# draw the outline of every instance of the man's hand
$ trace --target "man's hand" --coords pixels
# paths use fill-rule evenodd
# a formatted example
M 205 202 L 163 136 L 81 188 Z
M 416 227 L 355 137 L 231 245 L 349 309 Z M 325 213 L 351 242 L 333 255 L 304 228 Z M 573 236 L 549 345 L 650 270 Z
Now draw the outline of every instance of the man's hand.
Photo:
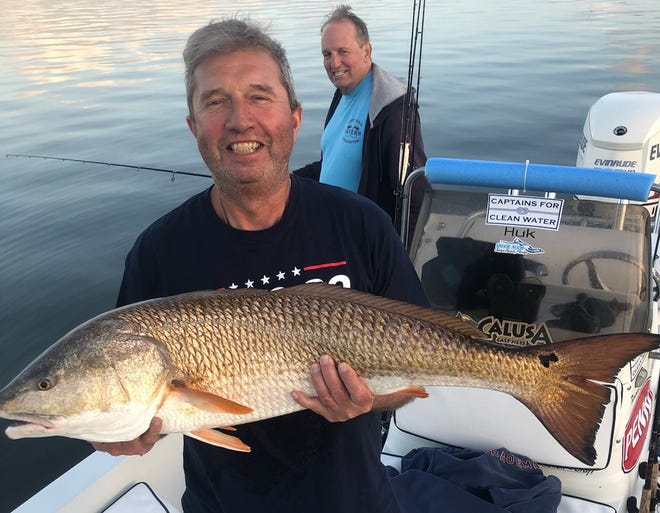
M 162 423 L 161 419 L 154 417 L 151 422 L 148 430 L 139 437 L 132 441 L 104 443 L 102 442 L 93 442 L 92 446 L 98 451 L 106 452 L 114 456 L 125 455 L 144 455 L 153 447 L 160 437 L 160 432 L 162 427 Z
M 330 356 L 325 355 L 320 358 L 320 363 L 314 363 L 311 367 L 311 381 L 317 393 L 317 397 L 311 397 L 298 390 L 292 392 L 292 396 L 296 402 L 305 408 L 309 409 L 322 416 L 331 422 L 343 422 L 368 412 L 373 408 L 375 397 L 373 393 L 352 367 L 345 363 L 336 364 Z

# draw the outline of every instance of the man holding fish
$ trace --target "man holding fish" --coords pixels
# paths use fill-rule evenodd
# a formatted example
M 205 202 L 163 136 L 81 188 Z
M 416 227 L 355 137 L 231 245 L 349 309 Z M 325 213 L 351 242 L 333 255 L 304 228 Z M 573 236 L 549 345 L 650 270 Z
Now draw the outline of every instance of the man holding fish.
M 289 160 L 303 116 L 283 48 L 252 23 L 231 19 L 209 24 L 192 34 L 184 51 L 189 127 L 197 141 L 200 153 L 213 176 L 215 184 L 155 222 L 141 234 L 129 254 L 117 305 L 204 289 L 282 288 L 309 282 L 325 282 L 422 305 L 427 302 L 412 265 L 386 214 L 370 201 L 343 190 L 290 175 Z M 182 500 L 185 513 L 250 511 L 275 512 L 313 511 L 338 513 L 399 511 L 379 458 L 381 445 L 379 411 L 393 409 L 411 399 L 407 392 L 376 397 L 352 368 L 325 355 L 309 369 L 315 394 L 292 389 L 292 398 L 306 410 L 289 415 L 238 426 L 239 439 L 252 449 L 248 454 L 217 447 L 217 437 L 208 433 L 185 438 L 184 461 L 187 488 Z M 95 448 L 114 454 L 145 454 L 159 438 L 161 423 L 156 417 L 147 432 L 131 442 L 95 443 Z

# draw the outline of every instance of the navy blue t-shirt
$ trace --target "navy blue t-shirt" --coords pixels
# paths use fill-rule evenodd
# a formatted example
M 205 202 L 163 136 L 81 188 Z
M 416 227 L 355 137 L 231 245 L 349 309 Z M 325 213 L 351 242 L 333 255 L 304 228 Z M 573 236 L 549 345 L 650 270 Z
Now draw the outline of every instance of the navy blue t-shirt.
M 261 288 L 270 290 L 315 281 L 321 281 L 427 306 L 427 301 L 413 267 L 387 215 L 371 201 L 341 189 L 291 175 L 292 185 L 289 201 L 281 220 L 269 229 L 251 232 L 233 229 L 218 218 L 211 205 L 210 189 L 196 195 L 154 223 L 141 234 L 126 259 L 126 266 L 117 306 L 146 299 L 205 289 Z M 184 461 L 187 488 L 182 501 L 185 513 L 208 513 L 248 511 L 270 512 L 387 513 L 400 511 L 380 460 L 381 443 L 379 415 L 373 412 L 342 423 L 331 423 L 309 410 L 238 426 L 237 436 L 253 449 L 249 454 L 214 447 L 185 436 Z

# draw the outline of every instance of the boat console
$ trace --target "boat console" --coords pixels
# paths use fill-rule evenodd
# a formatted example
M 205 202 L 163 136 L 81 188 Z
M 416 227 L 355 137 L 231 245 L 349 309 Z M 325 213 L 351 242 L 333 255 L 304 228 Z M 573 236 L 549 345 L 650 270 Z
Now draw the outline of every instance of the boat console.
M 570 167 L 447 159 L 430 159 L 426 168 L 412 174 L 406 187 L 424 176 L 432 186 L 426 192 L 421 211 L 405 235 L 410 242 L 408 251 L 432 306 L 476 325 L 492 343 L 510 345 L 538 345 L 600 334 L 650 331 L 654 322 L 652 267 L 652 219 L 644 203 L 649 194 L 655 175 Z M 539 463 L 547 475 L 555 475 L 561 480 L 563 497 L 559 511 L 624 511 L 630 497 L 638 498 L 644 482 L 638 473 L 638 465 L 646 460 L 652 412 L 650 406 L 657 389 L 658 365 L 647 353 L 623 368 L 614 383 L 607 383 L 612 395 L 596 437 L 596 464 L 590 467 L 570 455 L 523 404 L 507 394 L 487 389 L 452 387 L 430 387 L 430 398 L 415 401 L 393 413 L 383 452 L 382 462 L 398 468 L 400 458 L 418 447 L 446 447 L 488 451 L 504 448 Z

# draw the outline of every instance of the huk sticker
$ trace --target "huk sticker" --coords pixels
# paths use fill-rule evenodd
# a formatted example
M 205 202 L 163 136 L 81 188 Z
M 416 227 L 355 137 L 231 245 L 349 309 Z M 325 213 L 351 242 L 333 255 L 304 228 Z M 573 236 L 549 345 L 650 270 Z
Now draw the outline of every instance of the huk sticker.
M 563 207 L 563 200 L 550 198 L 525 196 L 514 196 L 490 193 L 488 197 L 486 220 L 487 225 L 516 226 L 558 231 L 560 224 L 561 214 Z
M 494 252 L 506 254 L 529 255 L 536 255 L 545 253 L 544 249 L 536 247 L 516 236 L 512 241 L 500 240 L 495 245 Z

